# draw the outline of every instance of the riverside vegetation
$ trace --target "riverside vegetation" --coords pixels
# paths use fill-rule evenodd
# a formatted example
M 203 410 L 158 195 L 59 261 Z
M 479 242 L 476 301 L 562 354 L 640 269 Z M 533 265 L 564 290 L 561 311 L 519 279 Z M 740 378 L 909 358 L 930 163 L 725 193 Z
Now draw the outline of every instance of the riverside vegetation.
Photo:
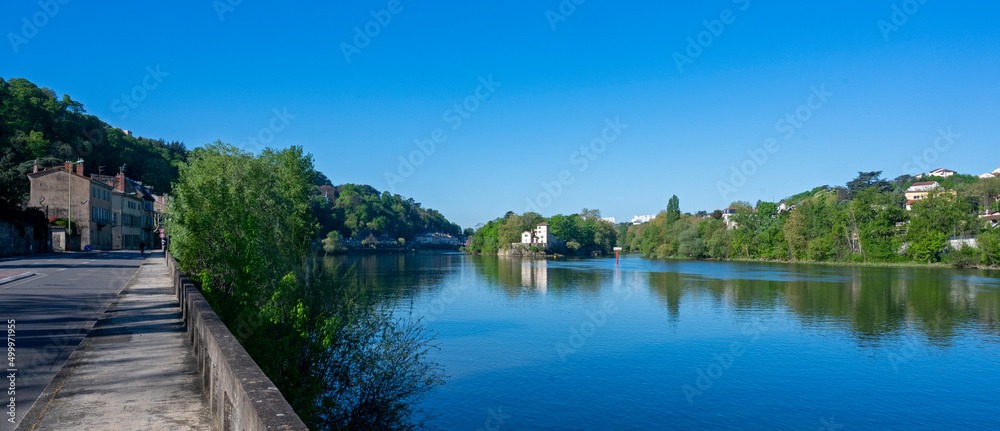
M 199 284 L 208 301 L 305 422 L 313 429 L 411 429 L 422 425 L 415 404 L 430 390 L 443 382 L 442 368 L 428 358 L 433 337 L 417 322 L 394 317 L 383 302 L 354 276 L 351 268 L 324 264 L 313 246 L 321 225 L 317 220 L 317 176 L 310 157 L 296 147 L 278 151 L 266 149 L 257 157 L 227 144 L 217 143 L 193 150 L 181 168 L 168 225 L 172 250 L 183 268 Z
M 729 230 L 721 212 L 692 214 L 682 214 L 674 207 L 662 212 L 652 222 L 636 225 L 619 225 L 624 248 L 654 258 L 680 257 L 684 258 L 749 259 L 796 261 L 872 263 L 936 262 L 945 261 L 959 267 L 1000 265 L 1000 233 L 977 215 L 980 210 L 997 208 L 997 198 L 1000 194 L 1000 178 L 982 179 L 965 175 L 954 175 L 940 181 L 943 189 L 955 190 L 955 194 L 939 191 L 913 203 L 911 212 L 905 209 L 906 198 L 902 192 L 917 180 L 905 174 L 892 181 L 880 179 L 881 172 L 862 172 L 844 187 L 821 186 L 782 201 L 790 210 L 779 211 L 777 204 L 769 202 L 734 202 L 731 206 L 737 210 L 730 220 L 735 225 Z M 976 237 L 978 248 L 965 247 L 955 250 L 950 247 L 948 238 L 953 236 Z
M 914 203 L 908 212 L 903 191 L 918 180 L 908 174 L 891 181 L 882 179 L 880 171 L 862 172 L 845 186 L 823 186 L 786 198 L 781 212 L 778 204 L 769 202 L 733 202 L 730 207 L 736 210 L 727 223 L 721 211 L 681 214 L 678 196 L 671 197 L 665 210 L 650 222 L 641 224 L 621 223 L 615 226 L 599 219 L 600 211 L 586 210 L 575 216 L 558 215 L 547 219 L 535 213 L 517 214 L 510 212 L 476 230 L 466 251 L 493 254 L 520 241 L 520 234 L 542 221 L 549 222 L 552 233 L 567 242 L 566 253 L 597 251 L 606 253 L 615 245 L 650 258 L 676 258 L 734 260 L 743 259 L 789 261 L 868 263 L 946 262 L 958 267 L 1000 267 L 1000 231 L 989 227 L 989 222 L 976 216 L 980 211 L 1000 209 L 1000 178 L 982 179 L 966 175 L 955 175 L 939 180 L 941 189 Z M 976 238 L 977 247 L 951 248 L 949 237 Z

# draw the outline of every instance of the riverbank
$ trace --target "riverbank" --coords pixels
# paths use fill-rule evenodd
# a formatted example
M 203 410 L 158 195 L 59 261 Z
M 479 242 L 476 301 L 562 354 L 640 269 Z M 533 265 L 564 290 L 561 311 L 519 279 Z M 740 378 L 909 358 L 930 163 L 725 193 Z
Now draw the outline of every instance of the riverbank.
M 914 262 L 862 262 L 840 261 L 815 261 L 767 259 L 736 258 L 730 259 L 695 259 L 684 256 L 674 256 L 666 258 L 648 258 L 643 255 L 643 258 L 655 260 L 698 260 L 724 262 L 761 263 L 798 264 L 818 265 L 848 267 L 883 268 L 921 268 L 944 269 L 972 269 L 1000 271 L 1000 267 L 970 266 L 960 268 L 952 264 L 941 262 L 928 263 Z

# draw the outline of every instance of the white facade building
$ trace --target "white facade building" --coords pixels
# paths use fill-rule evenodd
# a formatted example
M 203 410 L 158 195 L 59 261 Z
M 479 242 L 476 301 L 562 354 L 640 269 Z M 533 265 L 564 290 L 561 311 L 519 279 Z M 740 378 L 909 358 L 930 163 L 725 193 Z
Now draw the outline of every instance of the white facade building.
M 606 218 L 601 218 L 601 220 L 609 222 L 613 224 L 617 224 L 617 218 L 615 217 L 604 217 Z
M 521 245 L 538 246 L 542 248 L 551 248 L 561 246 L 561 240 L 550 232 L 548 223 L 542 222 L 532 231 L 524 231 L 522 234 Z
M 631 221 L 630 222 L 630 223 L 635 224 L 640 224 L 648 222 L 652 220 L 657 216 L 655 215 L 635 215 Z
M 949 177 L 957 173 L 958 172 L 946 169 L 940 168 L 932 171 L 927 175 L 931 176 L 935 176 L 945 178 Z

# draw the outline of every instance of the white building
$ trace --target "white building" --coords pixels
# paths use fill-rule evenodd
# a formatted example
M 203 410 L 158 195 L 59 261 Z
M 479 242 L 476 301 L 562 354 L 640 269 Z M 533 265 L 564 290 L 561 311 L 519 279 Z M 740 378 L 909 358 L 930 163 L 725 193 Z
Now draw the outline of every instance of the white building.
M 609 222 L 613 224 L 617 224 L 617 218 L 615 217 L 604 217 L 606 218 L 601 218 L 601 220 Z
M 740 208 L 730 207 L 722 210 L 722 219 L 726 224 L 728 229 L 734 229 L 737 225 L 736 221 L 731 221 L 731 218 L 736 215 L 736 214 L 739 209 Z
M 945 178 L 949 177 L 957 173 L 958 172 L 946 169 L 940 168 L 932 171 L 927 175 L 931 176 L 935 176 Z
M 631 221 L 630 222 L 630 223 L 635 224 L 640 224 L 648 222 L 654 219 L 655 219 L 656 215 L 635 215 Z
M 562 241 L 549 231 L 549 224 L 542 222 L 532 231 L 523 231 L 522 236 L 521 245 L 537 246 L 544 248 L 560 247 Z
M 978 176 L 979 178 L 984 179 L 994 178 L 998 175 L 994 173 L 985 173 Z

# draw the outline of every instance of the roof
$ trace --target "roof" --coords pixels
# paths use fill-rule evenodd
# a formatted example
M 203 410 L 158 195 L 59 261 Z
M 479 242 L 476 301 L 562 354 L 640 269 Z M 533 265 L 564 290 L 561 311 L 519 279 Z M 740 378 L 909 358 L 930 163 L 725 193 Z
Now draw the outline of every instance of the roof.
M 57 167 L 41 170 L 37 172 L 28 173 L 27 176 L 32 177 L 47 173 L 54 172 L 68 172 L 62 165 Z M 106 187 L 113 188 L 113 187 L 98 180 L 81 175 L 73 171 L 69 171 L 70 174 L 79 178 L 87 180 L 95 184 L 101 185 Z
M 932 171 L 931 172 L 931 173 L 936 172 L 950 172 L 954 173 L 957 172 L 952 170 L 941 168 L 939 168 Z
M 927 186 L 937 184 L 937 182 L 935 181 L 926 181 L 924 182 L 917 182 L 911 185 L 910 187 L 923 186 Z
M 548 226 L 550 225 L 546 222 L 542 222 L 537 225 L 539 226 Z

